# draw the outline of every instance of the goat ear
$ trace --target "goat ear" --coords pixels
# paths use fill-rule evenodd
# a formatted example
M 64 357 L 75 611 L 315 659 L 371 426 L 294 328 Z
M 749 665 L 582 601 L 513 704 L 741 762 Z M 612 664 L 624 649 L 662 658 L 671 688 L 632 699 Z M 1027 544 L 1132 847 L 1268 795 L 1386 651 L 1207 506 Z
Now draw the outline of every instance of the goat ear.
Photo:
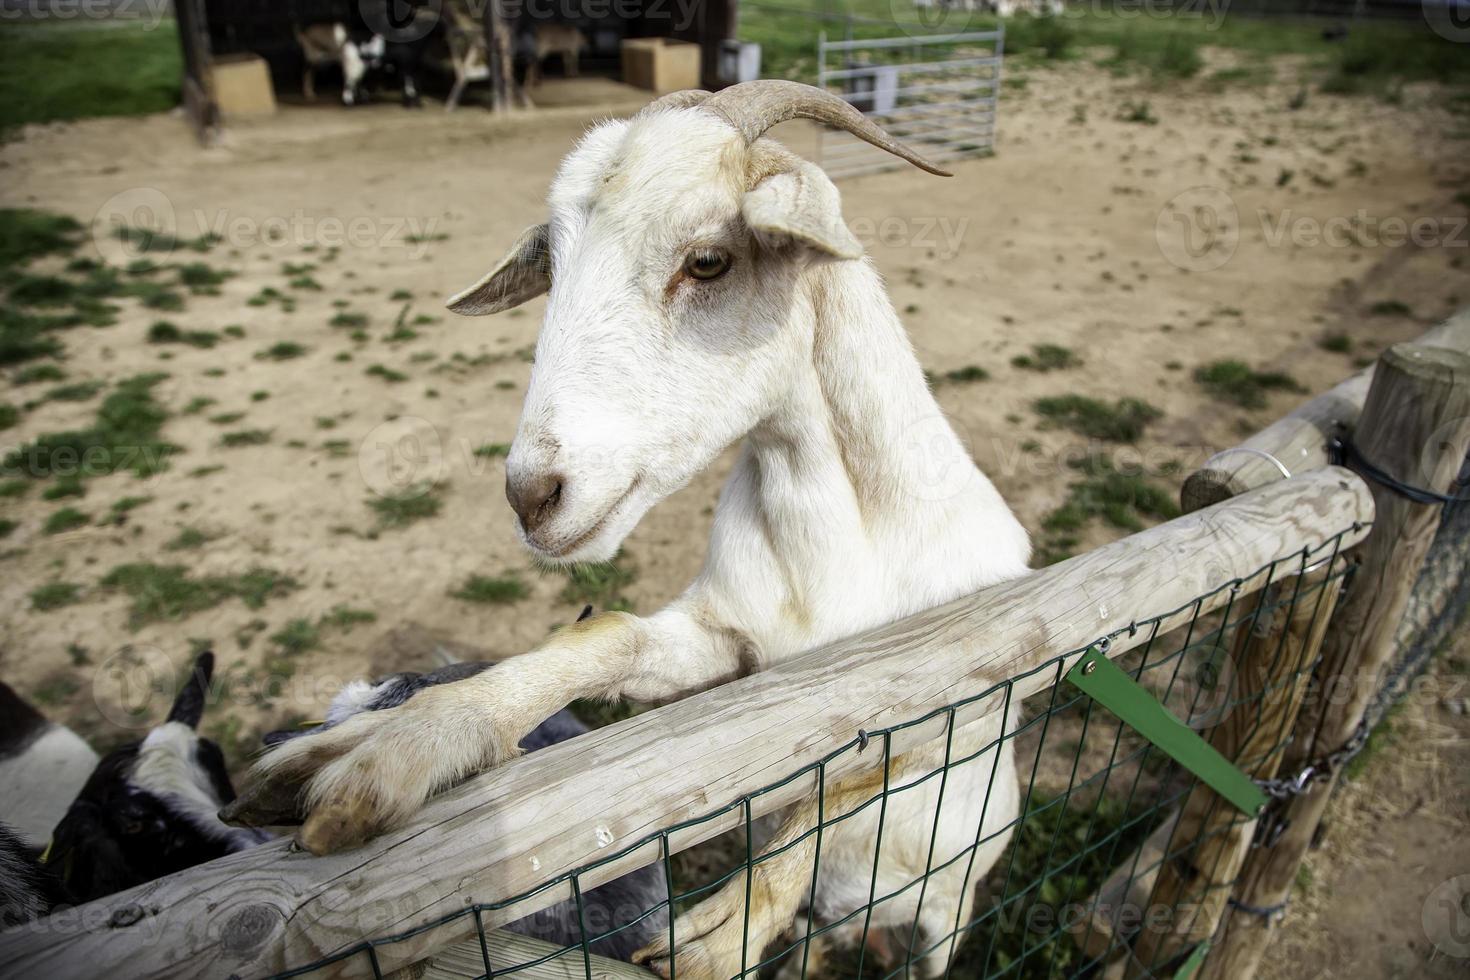
M 550 285 L 549 231 L 546 223 L 526 229 L 497 266 L 488 274 L 469 288 L 450 298 L 445 305 L 452 311 L 464 315 L 487 315 L 511 309 L 547 291 Z
M 815 165 L 803 162 L 793 168 L 767 177 L 744 195 L 742 214 L 747 225 L 759 235 L 782 241 L 792 241 L 834 258 L 853 259 L 863 256 L 863 248 L 845 224 L 841 212 L 840 195 L 831 180 Z

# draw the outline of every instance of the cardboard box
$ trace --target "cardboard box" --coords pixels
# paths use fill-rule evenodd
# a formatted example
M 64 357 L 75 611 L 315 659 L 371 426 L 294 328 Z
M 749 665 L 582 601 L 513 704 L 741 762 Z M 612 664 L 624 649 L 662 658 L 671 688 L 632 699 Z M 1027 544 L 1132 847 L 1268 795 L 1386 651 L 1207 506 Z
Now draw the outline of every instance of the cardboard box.
M 700 87 L 701 73 L 701 51 L 697 44 L 665 38 L 624 39 L 620 48 L 624 83 L 660 94 Z
M 273 114 L 277 109 L 268 65 L 264 59 L 252 53 L 221 55 L 214 59 L 212 67 L 213 86 L 216 101 L 222 116 L 253 116 Z

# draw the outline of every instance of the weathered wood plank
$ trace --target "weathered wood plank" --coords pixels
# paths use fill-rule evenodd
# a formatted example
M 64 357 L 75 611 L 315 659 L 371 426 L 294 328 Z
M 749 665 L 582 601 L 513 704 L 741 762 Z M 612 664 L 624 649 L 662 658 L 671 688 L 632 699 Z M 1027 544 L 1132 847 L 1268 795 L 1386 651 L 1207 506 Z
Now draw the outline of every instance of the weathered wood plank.
M 1327 465 L 1327 439 L 1356 427 L 1376 366 L 1370 367 L 1302 405 L 1236 447 L 1220 452 L 1186 480 L 1180 495 L 1184 511 L 1196 510 L 1283 478 L 1282 467 L 1292 475 Z M 1417 344 L 1470 352 L 1470 309 L 1466 309 L 1418 338 Z
M 1298 717 L 1292 762 L 1298 768 L 1342 747 L 1358 727 L 1394 653 L 1396 633 L 1437 526 L 1443 507 L 1416 503 L 1376 483 L 1372 488 L 1378 517 L 1372 532 L 1354 556 L 1360 561 L 1350 589 L 1324 639 L 1318 676 L 1319 694 L 1313 709 Z M 1396 479 L 1443 493 L 1451 488 L 1462 464 L 1470 434 L 1470 355 L 1447 349 L 1404 344 L 1388 350 L 1380 361 L 1355 439 L 1363 455 Z M 1275 908 L 1287 901 L 1300 864 L 1315 835 L 1335 782 L 1335 778 L 1312 784 L 1285 809 L 1285 830 L 1271 848 L 1257 849 L 1247 859 L 1234 893 L 1237 901 L 1253 908 Z M 1200 977 L 1234 980 L 1253 976 L 1270 940 L 1272 923 L 1238 910 L 1224 917 Z
M 1373 518 L 1371 494 L 1355 474 L 1330 467 L 1276 484 L 916 616 L 822 648 L 791 662 L 529 755 L 470 781 L 431 803 L 411 826 L 350 852 L 320 858 L 290 850 L 284 840 L 220 860 L 0 935 L 0 960 L 18 974 L 65 978 L 113 974 L 173 978 L 267 975 L 347 952 L 368 937 L 395 936 L 461 912 L 461 918 L 374 949 L 381 970 L 395 970 L 474 934 L 471 905 L 501 903 L 587 863 L 616 853 L 684 820 L 702 816 L 826 757 L 852 741 L 859 729 L 873 731 L 903 723 L 986 690 L 1115 631 L 1114 656 L 1145 640 L 1149 631 L 1126 632 L 1133 620 L 1161 614 L 1160 633 L 1225 603 L 1230 590 L 1219 587 L 1345 530 L 1350 545 Z M 656 839 L 581 876 L 586 889 L 659 858 Z M 482 916 L 486 928 L 502 925 L 569 896 L 565 884 Z M 673 835 L 675 852 L 722 832 L 745 818 L 740 807 Z M 754 801 L 755 816 L 783 807 L 814 789 L 814 779 L 796 779 Z M 939 736 L 947 725 L 942 715 L 894 734 L 895 754 Z M 827 779 L 879 765 L 882 753 L 847 751 L 827 766 Z M 369 957 L 356 952 L 316 975 L 371 976 Z M 1047 688 L 1057 674 L 1047 669 L 1015 682 L 1013 698 Z M 956 712 L 959 725 L 1001 708 L 999 693 Z
M 562 949 L 554 944 L 502 930 L 488 932 L 486 946 L 482 952 L 478 938 L 449 946 L 435 954 L 422 975 L 422 980 L 475 980 L 486 975 L 484 956 L 488 953 L 491 966 L 496 973 L 540 959 Z M 520 970 L 513 974 L 519 980 L 586 980 L 587 974 L 580 950 L 551 959 L 537 966 Z M 592 954 L 588 957 L 592 980 L 655 980 L 656 975 L 640 967 Z

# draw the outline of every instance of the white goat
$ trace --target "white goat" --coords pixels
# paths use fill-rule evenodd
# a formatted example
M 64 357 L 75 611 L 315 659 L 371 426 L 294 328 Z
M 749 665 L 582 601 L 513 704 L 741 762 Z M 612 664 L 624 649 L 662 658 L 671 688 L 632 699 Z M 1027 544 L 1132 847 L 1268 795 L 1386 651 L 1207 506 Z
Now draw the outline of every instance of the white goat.
M 797 83 L 768 80 L 663 98 L 633 119 L 596 125 L 565 160 L 549 191 L 550 223 L 529 229 L 492 273 L 449 303 L 461 314 L 497 313 L 550 290 L 523 413 L 507 464 L 507 492 L 527 547 L 547 561 L 608 560 L 648 508 L 684 485 L 742 435 L 744 451 L 721 495 L 705 567 L 679 598 L 651 617 L 609 612 L 556 632 L 542 647 L 475 677 L 424 691 L 399 708 L 360 715 L 315 737 L 289 742 L 260 762 L 255 783 L 228 817 L 264 823 L 305 807 L 301 843 L 318 854 L 346 847 L 407 820 L 431 793 L 515 755 L 519 738 L 574 698 L 675 700 L 1027 571 L 1027 534 L 943 418 L 882 284 L 841 216 L 838 191 L 821 171 L 761 135 L 774 124 L 800 116 L 838 126 L 929 171 L 942 174 L 833 95 Z M 919 922 L 922 973 L 942 973 L 956 944 L 945 939 L 968 922 L 974 886 L 1002 850 L 1019 804 L 1011 744 L 979 754 L 1002 734 L 996 719 L 955 733 L 952 758 L 978 757 L 950 772 L 932 852 L 933 867 L 960 857 L 919 887 L 878 905 L 875 928 Z M 741 971 L 747 881 L 740 877 L 677 921 L 680 978 L 729 977 Z M 878 806 L 826 830 L 814 915 L 829 922 L 869 901 Z M 877 873 L 879 897 L 915 881 L 928 869 L 940 780 L 932 778 L 889 799 Z M 750 878 L 749 962 L 794 922 L 810 892 L 813 839 L 757 865 Z M 824 816 L 847 813 L 879 792 L 882 774 L 827 785 Z M 895 760 L 892 786 L 908 785 L 943 762 L 942 743 Z M 767 850 L 787 844 L 813 825 L 816 797 L 792 807 Z M 639 954 L 668 973 L 666 936 Z M 971 869 L 963 852 L 985 836 Z M 859 914 L 843 938 L 858 940 Z

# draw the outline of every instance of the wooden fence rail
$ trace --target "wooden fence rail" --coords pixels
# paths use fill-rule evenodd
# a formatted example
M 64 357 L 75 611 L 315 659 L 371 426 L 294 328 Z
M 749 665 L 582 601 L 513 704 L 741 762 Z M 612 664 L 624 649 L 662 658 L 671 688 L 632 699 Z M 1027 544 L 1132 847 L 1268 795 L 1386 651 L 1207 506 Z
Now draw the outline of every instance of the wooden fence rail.
M 476 905 L 501 903 L 596 860 L 627 852 L 580 876 L 584 890 L 659 858 L 658 843 L 643 839 L 768 786 L 849 744 L 858 731 L 895 727 L 1018 676 L 1011 697 L 1023 698 L 1049 686 L 1056 674 L 1030 671 L 1115 632 L 1110 657 L 1147 640 L 1148 630 L 1129 636 L 1129 624 L 1160 613 L 1159 634 L 1229 602 L 1227 584 L 1342 533 L 1342 548 L 1360 541 L 1374 517 L 1372 494 L 1350 470 L 1323 468 L 1281 481 L 955 602 L 820 649 L 797 660 L 518 759 L 437 799 L 408 827 L 347 853 L 322 858 L 291 850 L 284 840 L 226 858 L 0 934 L 0 963 L 15 976 L 181 978 L 270 975 L 343 953 L 367 938 L 399 935 Z M 474 918 L 464 917 L 374 949 L 379 970 L 393 972 L 474 934 Z M 482 913 L 485 928 L 501 925 L 569 897 L 564 883 L 508 908 Z M 742 809 L 671 835 L 670 850 L 682 850 L 744 822 Z M 797 779 L 755 798 L 754 816 L 781 808 L 814 789 L 814 779 Z M 943 734 L 947 723 L 942 713 L 931 724 L 905 727 L 892 736 L 895 755 Z M 845 753 L 827 767 L 828 780 L 880 764 L 882 752 Z M 367 955 L 341 958 L 317 976 L 371 976 Z M 961 725 L 1001 708 L 1001 696 L 974 702 L 955 716 Z
M 1186 479 L 1180 499 L 1186 511 L 1196 510 L 1291 475 L 1328 465 L 1328 438 L 1355 430 L 1376 368 L 1376 363 L 1326 392 L 1310 400 L 1239 445 L 1218 453 Z M 1419 345 L 1470 352 L 1470 307 L 1415 339 Z

